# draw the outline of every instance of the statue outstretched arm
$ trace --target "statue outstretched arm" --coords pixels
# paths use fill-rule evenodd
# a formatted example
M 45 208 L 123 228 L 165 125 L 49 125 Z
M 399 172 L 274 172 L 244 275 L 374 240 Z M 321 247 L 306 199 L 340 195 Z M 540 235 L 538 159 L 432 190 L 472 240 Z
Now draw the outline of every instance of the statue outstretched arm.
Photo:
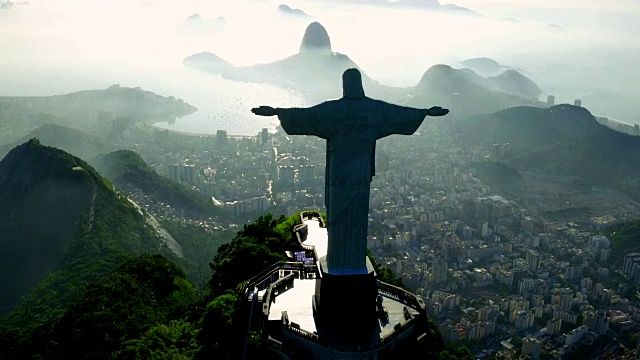
M 327 138 L 328 135 L 326 127 L 321 126 L 319 117 L 316 110 L 319 105 L 309 108 L 274 108 L 270 106 L 261 106 L 250 110 L 256 115 L 263 116 L 272 116 L 277 115 L 283 128 L 288 135 L 314 135 L 323 138 Z
M 418 129 L 426 116 L 445 116 L 450 110 L 436 106 L 426 109 L 422 109 L 407 107 L 386 103 L 384 103 L 384 119 L 377 137 L 378 139 L 384 137 L 394 134 L 411 135 Z
M 255 115 L 264 116 L 272 116 L 277 115 L 277 109 L 270 106 L 258 106 L 260 107 L 252 108 L 251 110 Z
M 443 116 L 449 113 L 449 109 L 443 108 L 439 106 L 431 106 L 433 107 L 423 109 L 402 107 L 403 108 L 409 109 L 413 109 L 417 111 L 419 115 L 423 117 L 430 116 L 436 117 Z
M 428 109 L 424 109 L 428 113 L 425 115 L 430 116 L 443 116 L 449 113 L 449 111 L 448 109 L 437 106 L 434 106 Z

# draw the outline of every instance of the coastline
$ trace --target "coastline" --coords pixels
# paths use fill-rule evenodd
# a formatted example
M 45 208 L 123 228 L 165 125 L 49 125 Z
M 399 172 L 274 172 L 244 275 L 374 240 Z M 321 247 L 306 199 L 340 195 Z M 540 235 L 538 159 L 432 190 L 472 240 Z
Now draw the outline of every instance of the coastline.
M 193 114 L 200 110 L 196 107 L 184 102 L 193 109 L 183 114 L 177 115 L 174 119 L 170 120 L 161 120 L 155 119 L 147 121 L 143 123 L 149 130 L 154 131 L 166 131 L 186 136 L 205 137 L 216 137 L 218 133 L 213 133 L 193 132 L 180 130 L 170 129 L 156 125 L 156 124 L 161 123 L 174 121 L 175 122 L 182 118 Z M 254 137 L 258 134 L 231 134 L 227 133 L 227 137 L 232 138 L 240 139 Z M 274 133 L 273 129 L 270 129 L 270 133 Z M 227 131 L 226 129 L 216 129 L 221 130 Z
M 141 124 L 149 130 L 152 131 L 165 131 L 185 136 L 200 137 L 210 137 L 214 138 L 218 135 L 215 133 L 204 133 L 192 132 L 170 129 L 165 128 L 155 125 L 156 124 L 162 122 L 167 122 L 167 120 L 157 120 L 157 119 L 149 122 L 145 122 Z M 240 139 L 245 138 L 255 137 L 257 135 L 245 135 L 231 134 L 227 134 L 227 137 Z M 180 116 L 176 117 L 175 120 L 176 121 L 181 118 L 192 114 L 198 111 L 197 107 L 196 110 Z M 218 130 L 224 130 L 223 128 Z

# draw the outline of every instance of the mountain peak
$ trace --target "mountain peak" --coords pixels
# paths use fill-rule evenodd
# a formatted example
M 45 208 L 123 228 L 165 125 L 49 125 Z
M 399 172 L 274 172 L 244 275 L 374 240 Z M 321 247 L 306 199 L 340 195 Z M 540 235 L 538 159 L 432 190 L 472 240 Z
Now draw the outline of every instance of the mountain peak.
M 331 53 L 332 51 L 330 38 L 326 30 L 320 23 L 316 22 L 312 22 L 306 29 L 300 47 L 300 53 L 312 52 L 322 52 Z

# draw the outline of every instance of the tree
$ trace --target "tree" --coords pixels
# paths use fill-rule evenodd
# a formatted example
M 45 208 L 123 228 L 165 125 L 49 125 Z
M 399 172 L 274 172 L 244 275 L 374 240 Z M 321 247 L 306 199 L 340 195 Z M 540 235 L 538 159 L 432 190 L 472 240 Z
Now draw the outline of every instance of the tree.
M 199 324 L 201 330 L 198 337 L 202 347 L 201 351 L 198 355 L 198 358 L 229 358 L 232 353 L 240 348 L 244 338 L 242 335 L 241 316 L 237 316 L 240 303 L 239 295 L 229 292 L 225 294 L 217 297 L 208 303 Z
M 465 346 L 464 344 L 452 342 L 447 342 L 444 347 L 444 349 L 440 352 L 439 359 L 442 360 L 473 360 L 474 358 L 473 354 L 470 349 Z
M 239 283 L 257 275 L 275 263 L 286 260 L 284 251 L 296 249 L 299 245 L 293 241 L 292 232 L 293 226 L 300 222 L 299 216 L 290 218 L 282 217 L 273 220 L 272 214 L 258 217 L 252 224 L 245 225 L 229 243 L 221 245 L 210 266 L 214 272 L 209 282 L 209 286 L 212 296 L 223 294 L 228 289 L 235 289 Z
M 127 359 L 193 359 L 200 349 L 197 339 L 200 330 L 196 328 L 193 324 L 180 320 L 171 320 L 168 325 L 160 324 L 151 328 L 142 336 L 134 340 L 129 340 L 123 343 L 125 350 L 118 356 Z

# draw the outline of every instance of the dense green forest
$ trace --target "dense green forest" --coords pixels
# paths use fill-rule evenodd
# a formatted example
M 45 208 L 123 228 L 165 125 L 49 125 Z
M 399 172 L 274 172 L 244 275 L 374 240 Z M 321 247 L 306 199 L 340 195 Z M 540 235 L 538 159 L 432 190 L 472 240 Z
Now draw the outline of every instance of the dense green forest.
M 624 256 L 628 253 L 635 253 L 640 252 L 640 221 L 632 221 L 611 226 L 602 230 L 601 233 L 609 238 L 611 242 L 611 253 L 609 258 L 609 262 L 618 267 L 621 266 Z
M 12 284 L 3 291 L 13 291 L 13 296 L 9 300 L 22 296 L 5 321 L 12 324 L 33 325 L 59 316 L 69 302 L 81 295 L 86 285 L 113 270 L 132 256 L 147 253 L 161 253 L 168 256 L 172 255 L 156 232 L 147 222 L 144 214 L 140 213 L 113 185 L 99 175 L 90 165 L 66 152 L 42 145 L 35 139 L 13 149 L 0 163 L 0 210 L 4 215 L 0 224 L 3 229 L 0 244 L 3 248 L 2 256 L 3 284 Z M 28 288 L 23 284 L 29 274 Z
M 130 150 L 118 150 L 108 154 L 100 155 L 89 160 L 102 175 L 121 188 L 126 189 L 132 186 L 161 202 L 166 203 L 177 209 L 182 210 L 189 214 L 210 216 L 223 214 L 222 210 L 213 206 L 212 202 L 200 194 L 158 174 L 136 153 Z
M 611 129 L 597 122 L 594 116 L 585 108 L 565 104 L 546 108 L 528 107 L 524 106 L 511 108 L 488 115 L 482 115 L 471 118 L 458 119 L 452 122 L 453 133 L 464 147 L 481 147 L 488 151 L 498 144 L 504 144 L 505 150 L 499 158 L 510 166 L 522 169 L 532 169 L 558 175 L 577 177 L 587 184 L 616 189 L 635 199 L 640 199 L 640 168 L 636 165 L 640 160 L 640 138 Z M 513 174 L 504 173 L 514 179 Z
M 80 358 L 105 359 L 120 358 L 147 358 L 163 343 L 167 346 L 160 349 L 163 356 L 172 354 L 171 347 L 173 341 L 180 345 L 177 354 L 186 354 L 193 350 L 191 341 L 182 344 L 182 337 L 196 333 L 182 319 L 192 312 L 198 299 L 197 292 L 187 279 L 185 272 L 174 263 L 159 255 L 143 255 L 125 262 L 115 270 L 90 284 L 82 294 L 69 304 L 64 313 L 58 320 L 41 323 L 30 332 L 23 327 L 5 328 L 0 339 L 2 343 L 0 353 L 7 358 L 38 358 L 57 359 Z M 142 350 L 140 344 L 148 344 Z
M 176 261 L 186 270 L 189 280 L 196 285 L 201 291 L 211 276 L 211 270 L 209 264 L 217 253 L 219 247 L 224 244 L 229 242 L 235 235 L 234 231 L 222 229 L 207 229 L 191 224 L 181 223 L 169 220 L 164 220 L 161 224 L 181 245 L 184 257 Z
M 476 172 L 476 176 L 484 182 L 491 184 L 503 191 L 509 194 L 517 194 L 524 190 L 526 185 L 521 174 L 515 167 L 507 165 L 503 162 L 491 160 L 487 160 L 485 161 L 478 162 L 473 165 Z

